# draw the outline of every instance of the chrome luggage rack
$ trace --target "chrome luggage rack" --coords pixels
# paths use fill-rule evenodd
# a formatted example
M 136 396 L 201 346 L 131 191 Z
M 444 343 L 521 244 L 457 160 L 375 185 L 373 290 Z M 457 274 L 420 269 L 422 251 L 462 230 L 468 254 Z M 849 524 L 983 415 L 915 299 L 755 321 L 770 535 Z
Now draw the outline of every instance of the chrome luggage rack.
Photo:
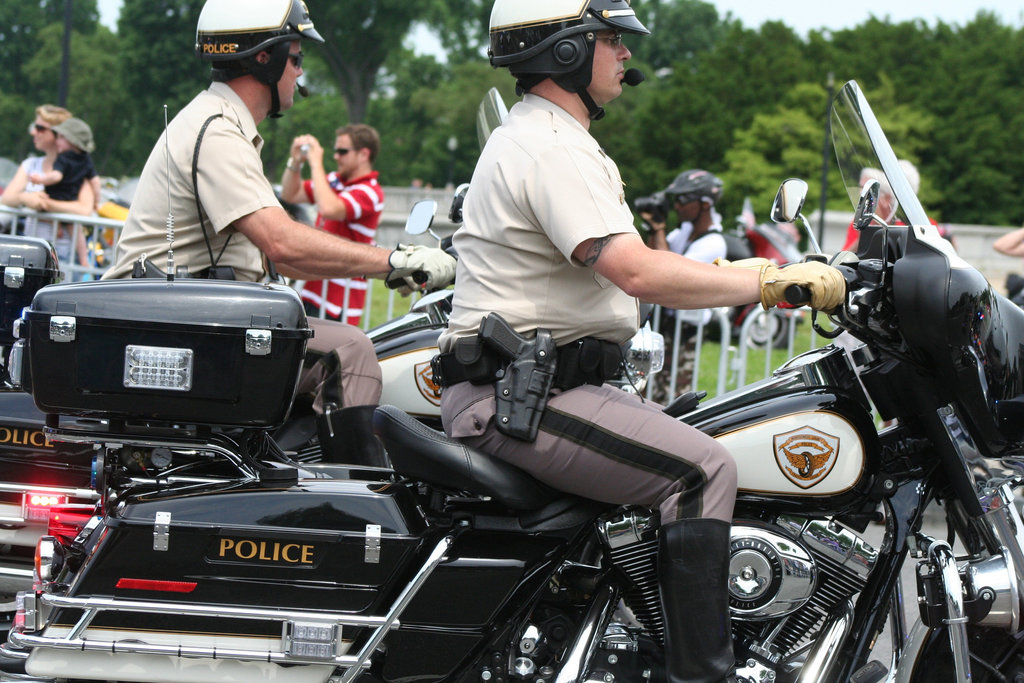
M 384 616 L 364 616 L 307 610 L 270 609 L 101 598 L 66 597 L 47 593 L 25 594 L 25 617 L 26 629 L 36 625 L 38 631 L 46 627 L 37 623 L 41 616 L 40 609 L 82 609 L 83 615 L 64 638 L 11 631 L 8 642 L 0 646 L 0 655 L 23 659 L 34 649 L 38 648 L 199 658 L 224 659 L 291 665 L 333 665 L 344 670 L 338 683 L 349 683 L 371 665 L 370 658 L 392 628 L 400 626 L 399 617 L 444 558 L 462 529 L 446 535 L 434 548 L 424 564 L 395 600 Z M 83 635 L 101 612 L 124 612 L 241 619 L 282 622 L 283 652 L 177 645 L 165 645 L 141 642 L 137 631 L 131 641 L 102 641 L 86 639 Z M 372 633 L 356 654 L 339 655 L 341 627 L 372 627 Z

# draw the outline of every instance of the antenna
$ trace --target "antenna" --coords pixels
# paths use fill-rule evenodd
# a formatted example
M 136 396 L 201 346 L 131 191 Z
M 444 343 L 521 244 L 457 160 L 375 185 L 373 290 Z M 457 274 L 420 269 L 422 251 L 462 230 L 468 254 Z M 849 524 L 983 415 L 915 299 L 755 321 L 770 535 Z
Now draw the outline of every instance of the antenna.
M 174 217 L 171 208 L 170 175 L 170 160 L 169 141 L 168 118 L 168 107 L 164 103 L 165 145 L 166 179 L 167 189 L 167 202 L 168 210 L 166 222 L 166 229 L 168 245 L 167 262 L 167 268 L 166 275 L 169 282 L 174 281 L 174 260 L 173 253 L 174 231 Z

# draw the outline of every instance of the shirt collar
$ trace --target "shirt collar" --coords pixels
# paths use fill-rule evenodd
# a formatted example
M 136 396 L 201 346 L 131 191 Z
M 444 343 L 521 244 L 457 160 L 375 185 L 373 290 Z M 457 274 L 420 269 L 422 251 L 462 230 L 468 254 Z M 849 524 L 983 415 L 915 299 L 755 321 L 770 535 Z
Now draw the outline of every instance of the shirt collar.
M 256 124 L 248 108 L 239 96 L 227 83 L 219 82 L 212 82 L 207 90 L 212 93 L 222 98 L 228 102 L 229 106 L 225 108 L 225 114 L 229 109 L 234 121 L 239 127 L 244 135 L 249 139 L 258 150 L 262 147 L 264 141 L 258 132 Z
M 368 173 L 358 177 L 343 180 L 337 173 L 337 171 L 333 171 L 332 173 L 344 186 L 348 186 L 362 183 L 377 179 L 379 176 L 379 171 L 373 170 Z
M 550 100 L 532 93 L 526 93 L 523 97 L 523 102 L 551 113 L 563 121 L 573 126 L 580 131 L 589 135 L 589 131 L 570 113 Z

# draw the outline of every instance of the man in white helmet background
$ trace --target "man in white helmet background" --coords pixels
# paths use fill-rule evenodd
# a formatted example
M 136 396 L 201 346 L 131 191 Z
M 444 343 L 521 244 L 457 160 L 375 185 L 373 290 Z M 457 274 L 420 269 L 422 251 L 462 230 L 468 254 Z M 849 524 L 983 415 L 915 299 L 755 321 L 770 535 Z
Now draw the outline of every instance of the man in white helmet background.
M 723 267 L 692 261 L 676 253 L 649 249 L 635 229 L 617 167 L 589 133 L 589 126 L 636 76 L 623 68 L 631 54 L 623 39 L 649 34 L 626 0 L 496 0 L 490 18 L 491 65 L 508 67 L 524 96 L 490 136 L 475 169 L 465 203 L 465 224 L 453 237 L 459 256 L 452 314 L 434 363 L 435 377 L 442 385 L 442 420 L 449 435 L 518 466 L 549 485 L 574 494 L 611 503 L 646 505 L 660 512 L 659 580 L 664 618 L 667 681 L 726 681 L 734 669 L 727 596 L 730 526 L 736 492 L 736 465 L 729 453 L 713 439 L 663 413 L 660 406 L 603 383 L 621 369 L 621 344 L 631 338 L 640 324 L 640 300 L 674 308 L 732 306 L 760 300 L 766 307 L 777 304 L 789 283 L 810 287 L 814 307 L 831 310 L 842 301 L 846 287 L 838 271 L 818 262 L 782 269 L 760 262 L 748 267 Z M 534 345 L 554 339 L 557 361 L 546 403 L 496 391 L 513 372 L 509 362 L 529 368 L 529 360 L 494 352 L 488 325 L 495 322 L 494 312 Z M 540 414 L 540 424 L 522 424 L 521 415 Z
M 367 276 L 383 278 L 406 287 L 444 287 L 454 275 L 454 260 L 439 249 L 403 246 L 393 251 L 349 241 L 289 219 L 265 175 L 260 154 L 263 142 L 256 128 L 266 117 L 275 117 L 292 106 L 298 78 L 302 75 L 302 42 L 323 43 L 302 0 L 207 0 L 200 14 L 196 35 L 196 55 L 212 64 L 212 84 L 178 113 L 155 145 L 141 175 L 140 182 L 118 245 L 115 263 L 104 278 L 121 278 L 153 271 L 143 267 L 143 257 L 162 268 L 167 254 L 166 220 L 169 213 L 174 219 L 174 255 L 176 267 L 187 267 L 191 276 L 259 281 L 272 262 L 283 275 L 306 280 Z M 375 445 L 370 419 L 381 394 L 381 372 L 369 339 L 357 328 L 336 322 L 311 320 L 315 335 L 309 345 L 296 400 L 309 400 L 317 411 L 324 459 L 354 462 Z M 374 455 L 367 464 L 381 464 Z
M 662 192 L 666 203 L 670 202 L 681 223 L 671 231 L 667 231 L 667 219 L 650 212 L 637 210 L 651 231 L 648 244 L 652 248 L 675 252 L 697 261 L 708 263 L 727 258 L 727 243 L 723 233 L 722 218 L 715 208 L 723 193 L 724 182 L 708 170 L 694 168 L 682 171 Z M 653 398 L 657 401 L 668 403 L 673 397 L 670 393 L 673 371 L 677 394 L 691 387 L 696 357 L 697 326 L 710 322 L 712 315 L 711 309 L 694 309 L 683 311 L 664 309 L 659 331 L 666 336 L 666 346 L 671 347 L 674 340 L 677 320 L 681 321 L 679 328 L 679 358 L 674 370 L 666 369 L 654 376 Z

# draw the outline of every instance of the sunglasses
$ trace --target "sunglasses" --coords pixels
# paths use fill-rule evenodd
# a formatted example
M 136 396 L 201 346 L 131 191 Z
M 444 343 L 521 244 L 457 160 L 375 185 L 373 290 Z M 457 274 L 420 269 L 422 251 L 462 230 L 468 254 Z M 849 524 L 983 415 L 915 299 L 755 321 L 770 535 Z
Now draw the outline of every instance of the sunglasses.
M 622 46 L 623 42 L 623 37 L 621 33 L 617 31 L 610 35 L 597 35 L 597 39 L 607 43 L 612 47 L 615 48 Z
M 353 150 L 346 148 L 335 148 L 334 153 L 338 156 L 344 156 Z
M 29 125 L 28 130 L 29 134 L 40 133 L 46 132 L 51 130 L 51 128 L 40 124 L 33 123 Z
M 301 69 L 304 57 L 304 53 L 300 51 L 301 52 L 295 53 L 289 53 L 288 57 L 292 62 L 293 66 L 297 69 Z

